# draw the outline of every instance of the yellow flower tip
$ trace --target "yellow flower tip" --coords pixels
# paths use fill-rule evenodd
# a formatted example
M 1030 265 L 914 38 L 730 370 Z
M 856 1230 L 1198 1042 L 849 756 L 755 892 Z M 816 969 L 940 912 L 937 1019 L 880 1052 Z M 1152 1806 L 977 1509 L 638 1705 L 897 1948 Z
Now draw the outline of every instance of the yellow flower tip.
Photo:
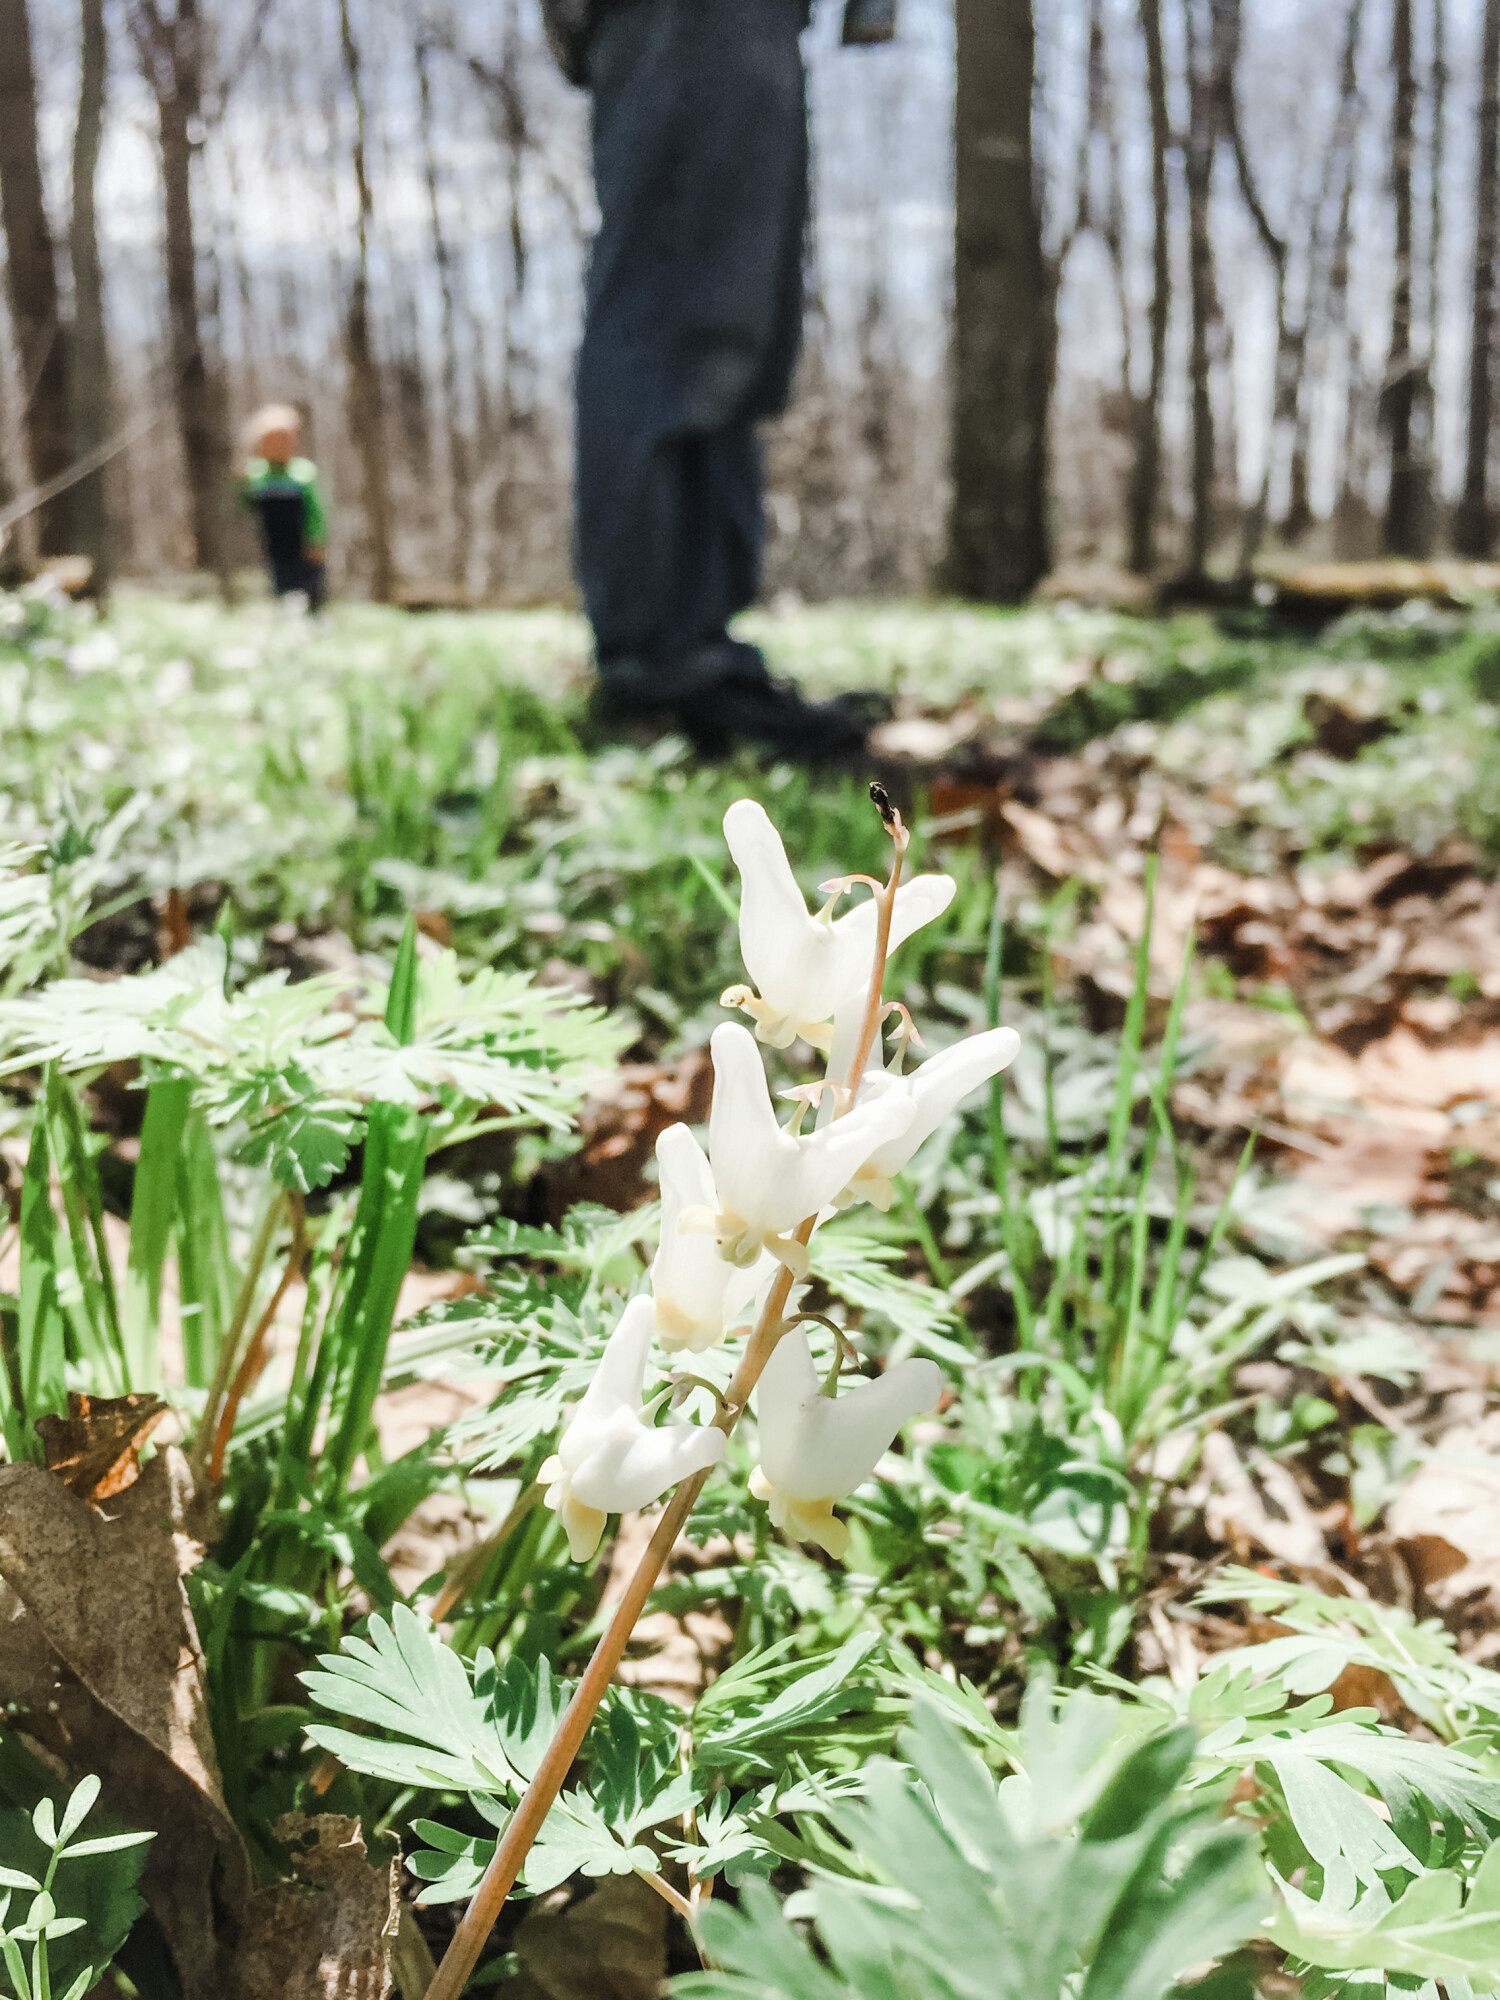
M 850 1531 L 846 1523 L 833 1513 L 833 1499 L 791 1502 L 787 1509 L 787 1531 L 794 1539 L 819 1544 L 835 1561 L 842 1561 L 846 1556 L 850 1540 Z
M 859 1201 L 867 1202 L 882 1213 L 888 1212 L 894 1199 L 894 1187 L 891 1178 L 871 1166 L 867 1165 L 858 1170 L 852 1178 L 849 1186 L 838 1199 L 838 1204 L 849 1205 Z
M 538 1480 L 549 1488 L 544 1496 L 544 1505 L 559 1516 L 568 1539 L 571 1558 L 576 1562 L 586 1562 L 597 1552 L 609 1517 L 605 1511 L 585 1505 L 573 1495 L 569 1476 L 559 1456 L 554 1453 L 539 1469 Z
M 749 1014 L 755 1025 L 755 1036 L 759 1042 L 777 1049 L 784 1049 L 797 1039 L 801 1030 L 799 1025 L 765 999 L 756 995 L 750 986 L 742 984 L 726 988 L 719 998 L 721 1006 L 734 1008 Z
M 758 1464 L 750 1475 L 749 1488 L 753 1496 L 767 1504 L 772 1524 L 795 1541 L 816 1543 L 835 1560 L 843 1561 L 848 1549 L 851 1534 L 847 1524 L 833 1513 L 834 1499 L 830 1497 L 809 1500 L 793 1498 L 773 1486 Z
M 655 1300 L 655 1335 L 663 1351 L 669 1353 L 686 1352 L 701 1353 L 721 1344 L 725 1336 L 722 1329 L 716 1333 L 712 1327 L 696 1320 L 670 1298 L 658 1295 Z
M 810 1257 L 807 1247 L 791 1234 L 770 1237 L 765 1240 L 765 1246 L 780 1263 L 789 1271 L 796 1282 L 806 1282 L 810 1267 Z

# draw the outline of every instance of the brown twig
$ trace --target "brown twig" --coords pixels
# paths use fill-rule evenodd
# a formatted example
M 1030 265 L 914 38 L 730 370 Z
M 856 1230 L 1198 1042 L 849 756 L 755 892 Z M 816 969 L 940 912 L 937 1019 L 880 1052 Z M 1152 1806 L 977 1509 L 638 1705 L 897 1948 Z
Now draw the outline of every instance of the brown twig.
M 710 1474 L 710 1467 L 679 1485 L 666 1506 L 528 1788 L 502 1834 L 480 1884 L 446 1950 L 425 2000 L 459 2000 L 481 1951 L 579 1751 L 658 1578 Z M 840 1101 L 845 1112 L 851 1107 L 877 1034 L 895 896 L 909 835 L 882 788 L 873 785 L 870 792 L 896 845 L 891 874 L 879 901 L 872 972 L 859 1040 Z M 714 1422 L 728 1435 L 743 1412 L 775 1345 L 785 1330 L 785 1310 L 794 1281 L 785 1265 L 777 1273 Z M 814 1231 L 817 1216 L 808 1216 L 796 1231 L 796 1240 L 805 1246 Z
M 279 1190 L 268 1206 L 252 1244 L 240 1292 L 220 1344 L 213 1377 L 198 1428 L 192 1458 L 195 1473 L 204 1475 L 217 1435 L 217 1416 L 235 1369 L 239 1346 L 264 1266 L 278 1227 L 287 1211 L 290 1196 Z
M 441 1591 L 428 1611 L 434 1624 L 442 1623 L 465 1598 L 483 1573 L 491 1557 L 505 1542 L 541 1499 L 545 1490 L 540 1482 L 533 1481 L 521 1494 L 500 1525 L 492 1534 L 462 1553 L 455 1561 Z

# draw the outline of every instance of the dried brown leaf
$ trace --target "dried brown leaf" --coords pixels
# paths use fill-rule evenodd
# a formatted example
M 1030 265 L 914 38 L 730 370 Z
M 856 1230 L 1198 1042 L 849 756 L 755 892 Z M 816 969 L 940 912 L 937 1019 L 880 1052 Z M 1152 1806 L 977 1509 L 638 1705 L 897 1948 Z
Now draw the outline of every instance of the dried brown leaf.
M 44 1447 L 46 1468 L 82 1499 L 93 1504 L 119 1495 L 139 1477 L 139 1452 L 168 1409 L 166 1402 L 151 1394 L 133 1393 L 113 1399 L 69 1392 L 67 1417 L 48 1415 L 37 1419 L 36 1427 Z
M 222 2000 L 386 2000 L 392 1991 L 394 1953 L 401 1920 L 398 1858 L 378 1867 L 368 1860 L 359 1821 L 341 1816 L 288 1814 L 276 1823 L 275 1834 L 288 1843 L 312 1838 L 312 1844 L 292 1857 L 294 1879 L 258 1891 L 246 1904 L 237 1925 L 225 1941 Z
M 653 2000 L 662 1990 L 666 1972 L 666 1904 L 647 1884 L 633 1875 L 605 1878 L 589 1896 L 561 1910 L 544 1905 L 531 1909 L 516 1930 L 513 1945 L 523 1969 L 518 1979 L 504 1987 L 508 2000 Z
M 131 1485 L 100 1508 L 90 1507 L 55 1474 L 27 1465 L 0 1466 L 0 1701 L 14 1704 L 14 1721 L 73 1777 L 98 1773 L 106 1806 L 130 1826 L 154 1829 L 139 1887 L 166 1934 L 187 2000 L 217 2000 L 215 1898 L 233 1906 L 248 1889 L 248 1864 L 238 1834 L 225 1808 L 205 1700 L 203 1657 L 180 1578 L 200 1560 L 209 1502 L 196 1490 L 186 1457 L 171 1447 L 155 1456 Z

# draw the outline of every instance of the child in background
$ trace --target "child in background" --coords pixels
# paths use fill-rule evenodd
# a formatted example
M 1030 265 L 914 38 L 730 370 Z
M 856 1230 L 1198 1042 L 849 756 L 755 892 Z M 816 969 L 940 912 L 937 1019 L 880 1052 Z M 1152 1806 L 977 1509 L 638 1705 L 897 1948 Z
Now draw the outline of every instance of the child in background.
M 325 556 L 327 523 L 313 462 L 297 454 L 301 418 L 292 406 L 272 404 L 260 409 L 247 425 L 242 438 L 246 454 L 241 483 L 241 501 L 258 515 L 265 556 L 276 596 L 304 592 L 311 610 L 319 610 L 326 596 Z

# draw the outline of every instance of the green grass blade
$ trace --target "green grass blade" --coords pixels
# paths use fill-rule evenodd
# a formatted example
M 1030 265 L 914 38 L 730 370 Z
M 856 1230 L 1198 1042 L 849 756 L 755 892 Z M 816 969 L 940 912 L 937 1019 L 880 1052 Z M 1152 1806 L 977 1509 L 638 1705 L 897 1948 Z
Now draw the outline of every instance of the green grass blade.
M 385 1024 L 399 1045 L 410 1046 L 415 1039 L 418 991 L 417 927 L 414 915 L 408 915 L 394 962 L 385 1015 Z
M 232 1313 L 240 1279 L 230 1249 L 216 1150 L 209 1126 L 200 1111 L 189 1110 L 177 1159 L 176 1236 L 185 1372 L 188 1385 L 205 1389 L 212 1379 L 219 1348 Z
M 1247 1138 L 1238 1160 L 1230 1185 L 1215 1215 L 1208 1234 L 1192 1267 L 1180 1297 L 1174 1300 L 1171 1315 L 1174 1322 L 1184 1316 L 1196 1297 L 1204 1274 L 1216 1253 L 1231 1218 L 1234 1199 L 1239 1183 L 1253 1156 L 1257 1135 L 1252 1132 Z
M 1149 993 L 1149 952 L 1154 919 L 1154 904 L 1158 857 L 1153 854 L 1146 856 L 1144 882 L 1145 903 L 1141 934 L 1136 947 L 1133 984 L 1124 1020 L 1106 1148 L 1105 1196 L 1107 1204 L 1119 1196 L 1123 1183 Z M 1108 1210 L 1101 1262 L 1101 1281 L 1105 1300 L 1111 1300 L 1115 1293 L 1118 1232 Z
M 1000 1203 L 1001 1233 L 1009 1264 L 1010 1291 L 1016 1316 L 1018 1342 L 1022 1348 L 1031 1348 L 1035 1339 L 1035 1313 L 1030 1294 L 1030 1272 L 1023 1246 L 1025 1235 L 1015 1208 L 1012 1161 L 1004 1114 L 1003 1079 L 996 1075 L 989 1087 L 987 1118 L 993 1184 Z M 997 875 L 986 943 L 983 992 L 988 1027 L 1002 1025 L 1004 916 L 999 880 Z
M 124 1292 L 122 1319 L 128 1386 L 135 1391 L 161 1386 L 160 1311 L 163 1271 L 177 1218 L 181 1150 L 191 1099 L 191 1081 L 182 1077 L 158 1077 L 149 1088 L 131 1204 L 129 1253 Z
M 322 1465 L 322 1488 L 330 1503 L 342 1495 L 367 1437 L 401 1285 L 409 1267 L 416 1234 L 418 1202 L 425 1166 L 426 1128 L 421 1114 L 408 1105 L 374 1104 L 369 1111 L 360 1198 L 345 1260 L 353 1267 L 339 1303 L 331 1353 L 333 1386 L 329 1442 Z
M 1142 1381 L 1148 1359 L 1143 1352 L 1142 1302 L 1149 1261 L 1149 1203 L 1150 1181 L 1155 1159 L 1157 1134 L 1153 1132 L 1147 1139 L 1138 1175 L 1135 1202 L 1131 1218 L 1130 1251 L 1122 1334 L 1120 1338 L 1115 1393 L 1110 1402 L 1128 1438 L 1138 1414 L 1140 1404 L 1151 1385 Z
M 729 921 L 737 927 L 740 914 L 738 905 L 721 880 L 709 869 L 700 856 L 695 853 L 688 856 L 689 862 L 709 891 Z
M 103 1202 L 94 1150 L 75 1090 L 68 1080 L 55 1072 L 48 1078 L 44 1102 L 57 1181 L 67 1226 L 66 1239 L 59 1235 L 60 1298 L 68 1321 L 70 1358 L 87 1361 L 96 1393 L 121 1393 L 126 1385 L 125 1355 L 111 1259 L 104 1227 Z
M 1123 1026 L 1119 1064 L 1107 1142 L 1108 1180 L 1111 1191 L 1117 1190 L 1123 1177 L 1123 1163 L 1135 1097 L 1134 1086 L 1139 1067 L 1149 989 L 1149 961 L 1158 859 L 1154 853 L 1146 857 L 1144 884 L 1145 904 L 1141 935 L 1136 948 L 1133 985 Z
M 66 1414 L 66 1319 L 59 1300 L 58 1224 L 50 1202 L 51 1172 L 47 1121 L 43 1112 L 35 1123 L 22 1183 L 20 1209 L 20 1264 L 17 1333 L 17 1367 L 22 1437 L 17 1455 L 39 1463 L 44 1455 L 32 1426 L 41 1414 Z

